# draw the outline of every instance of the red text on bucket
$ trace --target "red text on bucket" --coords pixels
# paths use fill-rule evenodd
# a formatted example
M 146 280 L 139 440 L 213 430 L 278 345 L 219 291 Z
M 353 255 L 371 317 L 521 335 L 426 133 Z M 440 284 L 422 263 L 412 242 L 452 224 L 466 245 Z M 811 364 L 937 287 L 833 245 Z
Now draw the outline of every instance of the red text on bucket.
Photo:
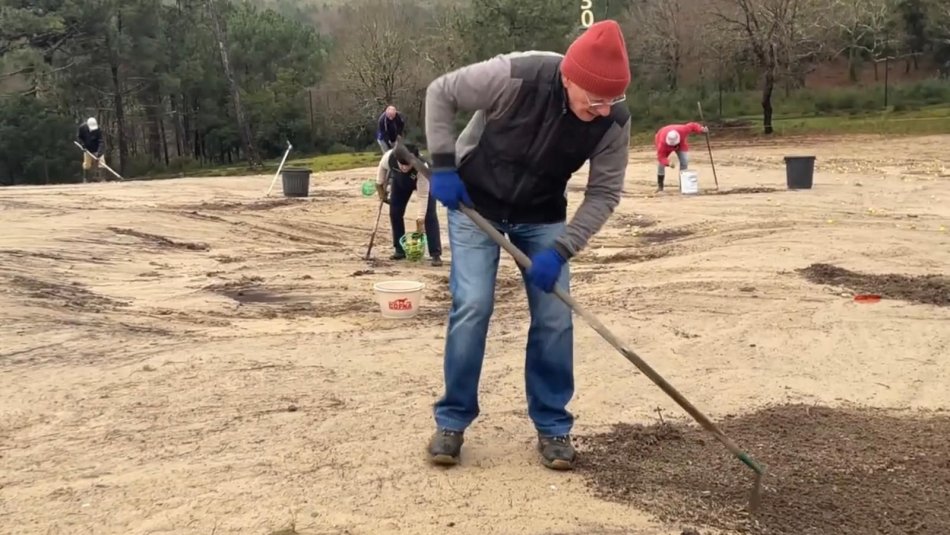
M 387 307 L 391 310 L 398 311 L 408 311 L 413 309 L 411 301 L 407 298 L 401 298 L 389 302 Z

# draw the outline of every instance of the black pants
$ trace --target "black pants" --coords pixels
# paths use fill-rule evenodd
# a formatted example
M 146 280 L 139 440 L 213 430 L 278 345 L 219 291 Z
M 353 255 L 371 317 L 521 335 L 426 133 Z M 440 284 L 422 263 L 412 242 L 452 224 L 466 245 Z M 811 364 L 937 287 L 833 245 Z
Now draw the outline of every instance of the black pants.
M 407 176 L 394 175 L 391 180 L 390 201 L 390 220 L 393 237 L 393 244 L 397 254 L 405 254 L 399 242 L 400 238 L 406 234 L 404 220 L 405 212 L 413 191 L 416 190 L 416 182 Z M 430 257 L 441 256 L 442 251 L 440 237 L 440 231 L 435 198 L 430 195 L 427 203 L 425 219 L 425 232 Z

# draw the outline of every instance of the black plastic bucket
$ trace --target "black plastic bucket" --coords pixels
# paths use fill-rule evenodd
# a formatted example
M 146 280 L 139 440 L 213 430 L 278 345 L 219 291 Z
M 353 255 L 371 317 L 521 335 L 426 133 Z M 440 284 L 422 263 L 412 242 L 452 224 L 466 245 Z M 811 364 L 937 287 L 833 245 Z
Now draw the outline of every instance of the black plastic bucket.
M 813 184 L 814 167 L 816 158 L 815 156 L 785 156 L 787 189 L 811 189 Z
M 281 170 L 282 185 L 283 191 L 285 197 L 307 197 L 309 193 L 309 186 L 311 170 L 307 168 L 285 168 Z

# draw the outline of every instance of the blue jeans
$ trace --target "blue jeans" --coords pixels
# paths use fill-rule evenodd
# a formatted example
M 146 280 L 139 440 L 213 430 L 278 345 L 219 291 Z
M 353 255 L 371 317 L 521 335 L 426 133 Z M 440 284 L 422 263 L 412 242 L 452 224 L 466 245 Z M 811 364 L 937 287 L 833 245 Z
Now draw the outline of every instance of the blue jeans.
M 435 422 L 440 427 L 463 432 L 479 414 L 478 387 L 484 357 L 488 327 L 493 310 L 495 285 L 501 248 L 467 216 L 458 210 L 448 210 L 448 228 L 451 252 L 450 289 L 452 300 L 445 345 L 444 366 L 445 393 L 434 405 Z M 529 283 L 522 272 L 531 317 L 526 346 L 525 375 L 528 412 L 539 434 L 561 436 L 569 433 L 573 424 L 573 415 L 565 409 L 574 394 L 573 359 L 573 320 L 571 310 L 552 293 L 548 294 Z M 513 244 L 529 256 L 553 245 L 554 241 L 564 231 L 565 223 L 551 224 L 492 224 L 501 232 L 507 235 Z M 565 263 L 557 283 L 562 290 L 569 291 L 569 267 Z
M 680 166 L 681 171 L 688 169 L 688 151 L 677 151 L 676 154 L 678 158 Z M 657 168 L 657 172 L 658 176 L 665 176 L 665 170 L 666 166 L 658 163 Z

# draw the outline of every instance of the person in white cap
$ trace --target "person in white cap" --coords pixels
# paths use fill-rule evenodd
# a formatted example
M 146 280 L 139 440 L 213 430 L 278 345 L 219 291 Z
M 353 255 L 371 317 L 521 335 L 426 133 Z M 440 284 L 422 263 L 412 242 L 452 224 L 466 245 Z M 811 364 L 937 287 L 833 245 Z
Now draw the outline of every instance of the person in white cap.
M 85 123 L 80 126 L 77 137 L 77 141 L 89 152 L 83 152 L 83 183 L 87 181 L 89 171 L 95 167 L 97 181 L 101 179 L 101 169 L 98 162 L 105 163 L 104 152 L 104 142 L 102 133 L 95 118 L 89 117 Z M 90 157 L 89 153 L 95 155 L 99 160 Z
M 680 165 L 680 171 L 687 170 L 688 166 L 688 144 L 687 139 L 688 135 L 708 132 L 708 127 L 695 122 L 690 122 L 685 124 L 672 124 L 662 127 L 655 136 L 655 143 L 658 161 L 657 170 L 657 192 L 662 192 L 664 188 L 665 167 L 670 166 L 669 157 L 672 152 L 676 152 Z

